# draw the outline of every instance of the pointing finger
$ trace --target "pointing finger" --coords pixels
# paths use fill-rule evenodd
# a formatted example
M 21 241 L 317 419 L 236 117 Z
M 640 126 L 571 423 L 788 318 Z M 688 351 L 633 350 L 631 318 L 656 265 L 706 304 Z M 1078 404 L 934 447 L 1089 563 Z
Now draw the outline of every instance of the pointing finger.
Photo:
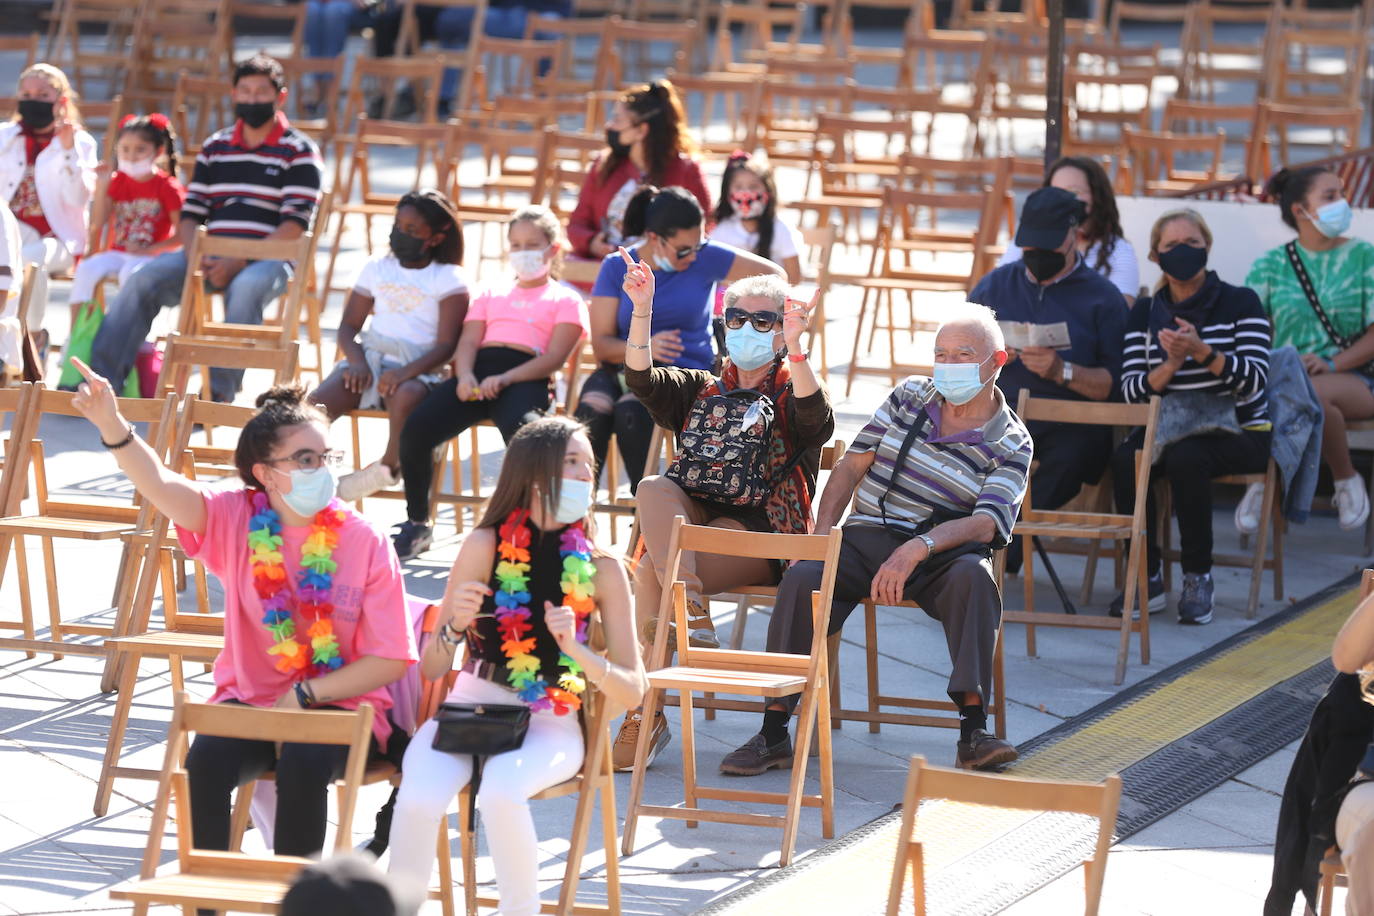
M 89 366 L 82 361 L 79 357 L 72 355 L 70 359 L 71 364 L 76 368 L 81 375 L 89 381 L 93 381 L 97 378 Z
M 622 246 L 618 246 L 618 251 L 626 265 L 632 267 L 637 266 L 637 262 L 631 257 L 626 248 Z

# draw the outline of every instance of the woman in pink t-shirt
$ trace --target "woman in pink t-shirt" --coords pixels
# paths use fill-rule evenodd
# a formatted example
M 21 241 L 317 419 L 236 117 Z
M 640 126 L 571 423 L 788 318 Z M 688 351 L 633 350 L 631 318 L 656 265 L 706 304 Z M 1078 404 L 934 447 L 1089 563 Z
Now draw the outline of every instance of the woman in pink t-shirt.
M 544 206 L 528 206 L 515 211 L 507 227 L 513 277 L 481 292 L 468 307 L 457 349 L 452 378 L 436 386 L 410 415 L 401 433 L 400 456 L 409 518 L 393 538 L 397 555 L 405 562 L 425 550 L 432 541 L 430 494 L 434 449 L 480 421 L 491 419 L 508 443 L 521 426 L 546 412 L 551 402 L 551 377 L 564 365 L 587 332 L 589 321 L 583 296 L 557 280 L 564 235 L 558 218 Z
M 225 645 L 214 665 L 215 692 L 210 701 L 290 709 L 320 707 L 352 709 L 364 701 L 373 704 L 375 750 L 384 749 L 390 736 L 388 686 L 419 658 L 406 609 L 401 569 L 382 532 L 334 498 L 333 466 L 339 456 L 327 448 L 325 414 L 306 401 L 303 386 L 275 387 L 258 398 L 259 413 L 243 427 L 234 458 L 245 487 L 214 492 L 164 466 L 120 414 L 110 384 L 75 357 L 73 363 L 84 377 L 73 403 L 94 425 L 135 488 L 175 524 L 187 555 L 199 559 L 223 583 Z M 228 849 L 231 791 L 273 768 L 276 772 L 277 804 L 274 850 L 279 855 L 314 856 L 324 847 L 328 785 L 343 773 L 347 747 L 285 743 L 278 752 L 272 743 L 198 735 L 188 755 L 194 842 L 199 849 Z

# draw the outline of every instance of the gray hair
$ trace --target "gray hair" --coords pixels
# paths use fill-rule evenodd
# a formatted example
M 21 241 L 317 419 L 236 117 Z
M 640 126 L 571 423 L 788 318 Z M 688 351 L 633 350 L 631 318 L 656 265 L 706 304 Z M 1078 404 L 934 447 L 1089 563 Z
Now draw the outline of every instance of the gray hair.
M 966 327 L 973 326 L 980 330 L 985 341 L 993 352 L 1006 349 L 1004 335 L 994 312 L 986 306 L 969 302 L 965 302 L 957 306 L 947 309 L 937 332 L 953 326 Z
M 775 274 L 766 274 L 744 278 L 736 281 L 727 288 L 724 294 L 723 306 L 728 309 L 735 306 L 742 297 L 763 297 L 769 299 L 777 312 L 781 314 L 785 307 L 789 292 L 789 287 L 785 279 Z

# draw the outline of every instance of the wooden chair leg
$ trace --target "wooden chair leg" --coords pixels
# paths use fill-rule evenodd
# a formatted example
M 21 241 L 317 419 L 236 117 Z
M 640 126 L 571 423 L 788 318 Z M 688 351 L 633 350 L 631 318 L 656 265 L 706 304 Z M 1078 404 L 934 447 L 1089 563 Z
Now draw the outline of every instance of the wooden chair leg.
M 460 835 L 460 854 L 462 862 L 462 881 L 464 893 L 465 909 L 467 916 L 477 916 L 476 883 L 476 838 L 467 826 L 469 822 L 469 808 L 476 803 L 469 786 L 465 788 L 459 794 L 459 805 L 458 816 Z
M 622 854 L 627 856 L 634 853 L 634 838 L 643 791 L 644 780 L 647 768 L 647 758 L 652 723 L 662 704 L 662 691 L 651 687 L 646 693 L 642 706 L 640 736 L 636 746 L 635 764 L 632 773 L 630 795 L 627 803 L 625 823 L 621 843 Z M 664 636 L 660 635 L 655 638 L 656 647 Z M 660 629 L 664 625 L 660 619 Z
M 1021 574 L 1023 581 L 1023 597 L 1025 609 L 1029 612 L 1033 612 L 1035 604 L 1034 593 L 1034 575 L 1035 560 L 1032 540 L 1028 537 L 1023 537 L 1022 566 Z M 1026 652 L 1028 657 L 1036 657 L 1037 653 L 1036 642 L 1036 627 L 1028 622 L 1025 627 Z
M 452 869 L 452 855 L 449 841 L 446 817 L 442 817 L 438 827 L 436 845 L 437 860 L 439 875 L 439 900 L 443 916 L 456 916 L 455 907 L 453 874 Z
M 251 819 L 251 807 L 257 781 L 253 780 L 238 788 L 231 813 L 229 850 L 234 851 L 241 851 L 243 838 Z M 179 693 L 181 689 L 175 688 L 174 693 Z
M 783 832 L 780 853 L 780 866 L 785 867 L 791 863 L 799 826 L 803 795 L 805 788 L 805 777 L 812 737 L 812 732 L 817 716 L 818 689 L 814 686 L 808 686 L 802 693 L 791 777 L 789 781 L 789 795 L 785 806 Z
M 121 668 L 118 686 L 118 697 L 111 721 L 93 810 L 96 817 L 103 817 L 107 812 L 115 776 L 114 771 L 118 765 L 122 749 L 122 741 L 127 727 L 141 654 L 135 651 L 122 653 L 116 648 L 113 654 L 123 654 L 127 655 Z
M 24 536 L 18 535 L 12 539 L 15 556 L 16 572 L 20 598 L 21 621 L 22 625 L 21 631 L 26 639 L 32 640 L 36 638 L 32 602 L 30 574 Z M 29 650 L 25 656 L 30 659 L 35 658 L 35 653 Z
M 876 605 L 871 601 L 864 601 L 865 644 L 867 688 L 868 697 L 867 702 L 869 712 L 876 715 L 880 710 L 878 699 L 880 694 L 879 677 L 878 638 L 876 618 Z M 881 723 L 871 718 L 868 724 L 870 733 L 880 733 Z
M 694 720 L 694 705 L 691 691 L 681 689 L 679 693 L 680 707 L 680 725 L 682 732 L 683 781 L 684 803 L 687 808 L 698 808 Z M 698 826 L 698 821 L 685 821 L 687 828 L 694 828 Z M 641 723 L 641 734 L 645 733 L 645 726 Z M 647 732 L 652 733 L 651 726 Z
M 851 393 L 859 360 L 860 345 L 864 323 L 866 317 L 871 290 L 866 289 L 861 298 L 860 306 L 848 370 L 846 379 L 845 396 L 849 397 Z
M 1247 619 L 1253 619 L 1256 615 L 1259 602 L 1259 596 L 1266 564 L 1266 552 L 1268 545 L 1268 537 L 1274 509 L 1275 483 L 1272 461 L 1265 478 L 1259 528 L 1256 532 L 1254 549 L 1251 565 L 1251 577 L 1246 614 Z
M 53 641 L 59 643 L 64 641 L 57 574 L 54 550 L 53 538 L 49 537 L 40 538 L 43 558 L 49 619 L 50 637 Z M 53 660 L 60 660 L 65 656 L 60 653 L 53 653 Z
M 834 793 L 833 748 L 832 732 L 834 725 L 831 720 L 831 705 L 829 697 L 831 683 L 828 679 L 822 687 L 817 706 L 818 723 L 816 729 L 819 740 L 819 757 L 818 761 L 821 803 L 822 836 L 826 839 L 834 838 Z
M 749 615 L 750 605 L 748 597 L 741 597 L 738 601 L 736 614 L 732 627 L 729 648 L 738 651 L 742 648 Z
M 602 766 L 603 770 L 600 797 L 602 818 L 603 843 L 606 860 L 607 903 L 611 913 L 621 913 L 621 897 L 617 829 L 617 819 L 614 776 L 610 755 L 606 753 Z
M 841 634 L 835 633 L 828 635 L 827 641 L 828 682 L 831 686 L 828 696 L 827 709 L 832 729 L 839 730 L 842 725 L 841 715 L 842 705 L 839 688 L 840 680 L 840 664 L 839 651 L 841 643 Z

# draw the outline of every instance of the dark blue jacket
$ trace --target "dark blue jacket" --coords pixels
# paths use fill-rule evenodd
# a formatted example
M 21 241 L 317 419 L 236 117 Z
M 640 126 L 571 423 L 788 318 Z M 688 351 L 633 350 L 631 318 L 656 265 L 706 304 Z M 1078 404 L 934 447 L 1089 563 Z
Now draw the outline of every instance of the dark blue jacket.
M 1128 310 L 1121 292 L 1107 279 L 1089 267 L 1080 256 L 1078 266 L 1066 276 L 1046 287 L 1035 283 L 1021 263 L 1012 263 L 996 269 L 984 277 L 969 296 L 969 301 L 990 307 L 999 321 L 1026 322 L 1037 324 L 1067 323 L 1072 346 L 1057 351 L 1063 359 L 1078 366 L 1106 368 L 1112 375 L 1114 393 L 1118 390 L 1121 373 L 1124 335 Z M 1004 366 L 997 383 L 1014 410 L 1022 389 L 1029 389 L 1033 396 L 1066 399 L 1085 399 L 1066 387 L 1031 372 L 1017 359 Z

